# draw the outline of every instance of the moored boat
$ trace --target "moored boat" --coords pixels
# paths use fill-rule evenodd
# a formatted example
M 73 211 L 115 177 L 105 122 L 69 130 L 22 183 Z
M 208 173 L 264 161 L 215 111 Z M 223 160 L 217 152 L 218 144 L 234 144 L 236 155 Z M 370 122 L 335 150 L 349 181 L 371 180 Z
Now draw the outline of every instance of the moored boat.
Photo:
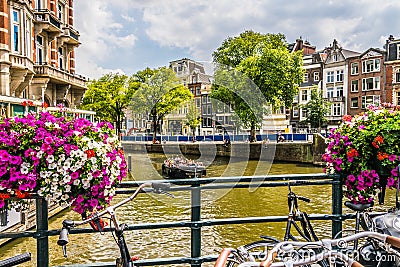
M 162 165 L 162 174 L 165 178 L 170 179 L 174 179 L 195 178 L 200 178 L 206 174 L 206 169 L 202 162 L 196 162 L 193 160 L 188 160 L 181 157 L 176 157 L 174 158 L 170 158 L 166 159 Z

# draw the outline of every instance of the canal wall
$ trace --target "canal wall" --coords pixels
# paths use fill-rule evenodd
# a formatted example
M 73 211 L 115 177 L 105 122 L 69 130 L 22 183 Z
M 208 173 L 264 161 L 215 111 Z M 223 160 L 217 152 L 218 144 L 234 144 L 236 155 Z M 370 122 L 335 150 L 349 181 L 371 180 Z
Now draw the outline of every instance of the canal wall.
M 289 141 L 280 143 L 272 142 L 265 144 L 261 142 L 252 143 L 242 142 L 234 142 L 227 146 L 220 142 L 197 142 L 193 143 L 185 142 L 168 142 L 161 144 L 156 144 L 141 142 L 131 142 L 127 141 L 121 142 L 126 153 L 138 152 L 141 153 L 162 153 L 171 155 L 175 154 L 194 155 L 210 155 L 228 157 L 255 159 L 270 159 L 277 161 L 308 163 L 318 165 L 323 165 L 322 156 L 325 150 L 326 146 L 324 137 L 318 134 L 314 134 L 312 140 L 303 142 L 293 142 Z

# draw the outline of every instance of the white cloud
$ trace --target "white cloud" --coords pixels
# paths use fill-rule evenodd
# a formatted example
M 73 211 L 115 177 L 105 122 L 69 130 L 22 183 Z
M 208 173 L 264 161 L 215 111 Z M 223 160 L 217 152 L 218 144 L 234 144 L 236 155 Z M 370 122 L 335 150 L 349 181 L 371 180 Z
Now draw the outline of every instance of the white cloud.
M 151 65 L 155 61 L 160 62 L 161 57 L 175 56 L 177 51 L 188 52 L 194 60 L 210 60 L 213 52 L 227 37 L 235 36 L 246 30 L 252 30 L 264 33 L 284 33 L 290 43 L 301 36 L 319 49 L 329 46 L 335 38 L 345 48 L 361 52 L 371 47 L 382 47 L 389 34 L 400 37 L 400 32 L 395 26 L 400 25 L 400 2 L 393 0 L 378 1 L 374 0 L 362 0 L 358 1 L 346 0 L 339 1 L 303 0 L 290 0 L 286 1 L 274 0 L 221 0 L 217 1 L 201 0 L 194 1 L 180 0 L 149 0 L 143 1 L 127 0 L 75 0 L 76 27 L 81 33 L 82 46 L 78 50 L 77 67 L 83 66 L 85 74 L 89 67 L 80 61 L 89 62 L 101 67 L 93 67 L 98 71 L 109 70 L 111 64 L 122 69 L 132 68 L 131 63 L 138 64 L 135 56 L 147 55 L 141 60 Z M 135 57 L 119 65 L 116 59 L 125 60 L 128 56 Z M 180 57 L 175 58 L 167 58 L 165 64 Z

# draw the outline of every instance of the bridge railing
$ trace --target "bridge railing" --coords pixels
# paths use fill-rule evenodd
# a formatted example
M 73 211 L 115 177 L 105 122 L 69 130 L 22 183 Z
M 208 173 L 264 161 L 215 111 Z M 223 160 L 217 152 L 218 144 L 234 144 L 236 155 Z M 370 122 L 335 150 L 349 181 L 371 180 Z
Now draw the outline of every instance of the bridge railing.
M 201 235 L 202 227 L 208 226 L 219 225 L 273 222 L 279 222 L 286 221 L 287 216 L 271 216 L 236 218 L 228 218 L 209 220 L 202 220 L 201 215 L 202 204 L 201 191 L 206 190 L 214 190 L 232 188 L 273 187 L 286 186 L 290 183 L 291 186 L 315 185 L 331 185 L 332 195 L 332 205 L 331 214 L 316 214 L 310 215 L 310 219 L 315 220 L 332 220 L 332 236 L 334 236 L 342 230 L 342 221 L 353 216 L 342 214 L 342 188 L 339 175 L 314 174 L 291 174 L 289 175 L 247 176 L 243 177 L 201 178 L 173 180 L 166 180 L 173 185 L 168 191 L 191 191 L 191 217 L 190 221 L 180 221 L 157 223 L 152 223 L 129 225 L 127 231 L 137 230 L 171 228 L 189 228 L 191 233 L 190 237 L 191 247 L 191 255 L 181 257 L 140 260 L 135 262 L 135 266 L 147 266 L 177 264 L 189 264 L 193 267 L 202 266 L 202 263 L 215 261 L 217 255 L 201 255 L 201 245 L 202 247 Z M 37 224 L 36 231 L 30 231 L 14 233 L 0 233 L 0 238 L 9 238 L 32 237 L 37 239 L 37 267 L 49 267 L 49 236 L 59 236 L 60 229 L 48 230 L 48 205 L 44 199 L 36 199 L 36 212 Z M 133 192 L 134 188 L 141 184 L 148 181 L 123 182 L 117 192 L 119 194 L 128 194 Z M 113 262 L 76 265 L 66 265 L 70 267 L 99 266 L 104 267 L 115 266 L 115 261 Z M 71 229 L 70 234 L 94 233 L 95 231 L 90 228 L 81 228 L 77 229 Z

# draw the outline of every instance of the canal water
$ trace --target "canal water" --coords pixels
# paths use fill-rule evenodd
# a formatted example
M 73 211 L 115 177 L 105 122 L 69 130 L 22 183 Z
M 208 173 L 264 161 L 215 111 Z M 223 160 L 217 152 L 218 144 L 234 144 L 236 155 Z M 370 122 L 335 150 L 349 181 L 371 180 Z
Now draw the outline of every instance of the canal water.
M 210 190 L 202 192 L 202 219 L 232 218 L 277 215 L 283 216 L 287 214 L 287 187 L 225 190 Z M 136 199 L 117 210 L 119 221 L 127 224 L 165 222 L 169 221 L 190 220 L 190 194 L 186 192 L 174 192 L 175 199 L 162 195 L 140 194 Z M 190 256 L 190 230 L 185 228 L 172 228 L 170 229 L 131 231 L 126 232 L 126 239 L 132 255 L 136 255 L 143 259 L 152 258 Z M 50 237 L 50 266 L 99 262 L 112 262 L 118 255 L 118 250 L 111 233 L 97 234 L 70 235 L 70 242 L 68 246 L 68 257 L 64 258 L 60 247 L 56 245 L 57 237 Z M 202 255 L 218 254 L 222 247 L 236 247 L 259 239 L 259 235 L 270 235 L 280 238 L 284 233 L 285 223 L 264 223 L 258 224 L 229 225 L 208 227 L 202 227 Z M 207 166 L 207 177 L 273 174 L 294 174 L 323 173 L 323 168 L 311 165 L 292 163 L 272 163 L 253 160 L 217 158 L 211 162 L 205 162 Z M 309 214 L 318 213 L 331 214 L 331 185 L 321 186 L 298 186 L 291 188 L 295 193 L 311 198 L 311 203 L 300 203 L 300 207 Z M 161 179 L 160 172 L 162 163 L 166 156 L 158 154 L 126 154 L 131 161 L 133 180 L 146 180 Z M 12 242 L 0 248 L 0 259 L 28 251 L 33 254 L 33 261 L 22 266 L 36 266 L 36 240 L 32 238 L 23 238 Z M 65 211 L 50 219 L 49 229 L 61 229 L 61 223 L 65 218 L 79 220 L 79 215 L 72 211 Z M 318 235 L 322 237 L 329 237 L 331 229 L 330 221 L 317 221 L 313 224 Z M 118 195 L 114 201 L 122 200 L 126 195 Z M 202 266 L 213 266 L 209 263 Z

